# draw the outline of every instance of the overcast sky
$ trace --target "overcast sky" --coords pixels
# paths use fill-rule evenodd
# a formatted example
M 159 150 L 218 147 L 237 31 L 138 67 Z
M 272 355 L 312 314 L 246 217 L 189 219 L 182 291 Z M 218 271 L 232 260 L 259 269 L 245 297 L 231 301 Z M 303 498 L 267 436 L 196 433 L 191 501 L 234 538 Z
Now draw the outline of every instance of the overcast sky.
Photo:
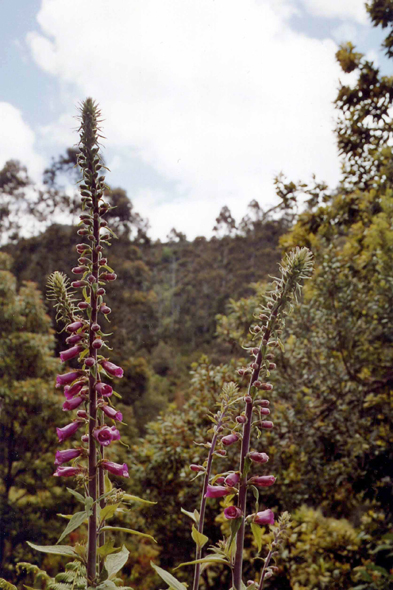
M 32 177 L 38 181 L 45 165 L 77 141 L 75 116 L 77 103 L 90 95 L 100 103 L 104 115 L 105 157 L 111 170 L 107 182 L 126 189 L 138 212 L 150 219 L 152 237 L 164 239 L 173 226 L 191 239 L 198 235 L 209 236 L 221 206 L 228 205 L 238 222 L 246 212 L 248 202 L 256 198 L 263 207 L 274 203 L 273 177 L 282 170 L 292 180 L 309 180 L 313 172 L 334 187 L 339 177 L 339 163 L 334 136 L 334 101 L 339 83 L 347 80 L 334 59 L 339 43 L 350 40 L 387 72 L 389 65 L 379 49 L 384 33 L 371 27 L 362 0 L 17 0 L 2 0 L 0 12 L 1 83 L 0 104 L 0 167 L 10 158 L 17 158 L 27 165 Z

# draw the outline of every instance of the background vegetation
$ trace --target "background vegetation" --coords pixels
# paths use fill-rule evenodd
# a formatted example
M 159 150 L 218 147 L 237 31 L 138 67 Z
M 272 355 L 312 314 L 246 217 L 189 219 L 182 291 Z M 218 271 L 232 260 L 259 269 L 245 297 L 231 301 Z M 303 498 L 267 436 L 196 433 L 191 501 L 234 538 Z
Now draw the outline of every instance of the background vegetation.
M 278 483 L 264 493 L 266 507 L 292 513 L 291 533 L 280 557 L 280 571 L 269 587 L 299 590 L 344 588 L 383 590 L 393 587 L 393 446 L 392 421 L 393 351 L 393 205 L 392 126 L 393 78 L 381 76 L 377 68 L 347 43 L 336 55 L 344 71 L 358 73 L 354 87 L 340 86 L 337 99 L 337 141 L 344 160 L 340 185 L 331 189 L 316 179 L 313 185 L 290 182 L 280 175 L 275 182 L 280 205 L 268 213 L 254 201 L 238 227 L 226 206 L 219 214 L 213 239 L 197 238 L 192 242 L 174 228 L 165 243 L 150 241 L 147 223 L 135 211 L 124 190 L 112 189 L 113 219 L 119 237 L 111 251 L 111 259 L 120 277 L 108 294 L 115 358 L 126 370 L 120 390 L 130 449 L 122 453 L 133 466 L 128 489 L 158 502 L 155 507 L 134 512 L 132 524 L 155 536 L 159 544 L 126 542 L 133 555 L 126 571 L 126 583 L 140 590 L 160 588 L 149 564 L 151 557 L 167 569 L 187 559 L 194 548 L 188 519 L 180 513 L 180 506 L 193 511 L 200 491 L 199 480 L 192 483 L 188 464 L 199 462 L 200 450 L 193 442 L 203 439 L 208 424 L 205 414 L 225 382 L 235 378 L 235 371 L 242 363 L 242 348 L 253 313 L 269 274 L 273 274 L 283 251 L 297 245 L 311 247 L 316 259 L 316 272 L 306 289 L 304 302 L 288 322 L 285 334 L 285 352 L 278 355 L 273 402 L 275 430 L 264 435 L 263 450 L 267 450 Z M 33 186 L 22 164 L 9 161 L 0 173 L 0 224 L 4 244 L 0 258 L 0 356 L 1 438 L 0 449 L 1 575 L 14 582 L 19 580 L 14 563 L 32 558 L 24 541 L 53 542 L 58 534 L 55 514 L 64 503 L 64 486 L 50 478 L 55 448 L 54 426 L 61 420 L 61 401 L 54 388 L 55 359 L 64 335 L 54 333 L 41 296 L 48 275 L 55 269 L 68 273 L 70 254 L 78 241 L 74 227 L 51 223 L 59 212 L 78 213 L 78 201 L 65 195 L 60 182 L 72 175 L 76 154 L 71 148 L 46 170 L 44 189 Z M 393 56 L 392 11 L 389 0 L 374 0 L 368 9 L 374 25 L 387 29 L 385 48 L 389 57 Z M 204 574 L 205 588 L 218 589 L 226 583 L 225 573 L 216 568 Z M 21 220 L 29 217 L 45 230 L 30 239 L 21 237 Z M 212 501 L 205 533 L 215 542 L 216 501 Z M 251 537 L 247 545 L 250 579 L 256 566 Z M 59 562 L 45 558 L 48 571 L 55 570 Z M 190 581 L 186 569 L 178 577 Z

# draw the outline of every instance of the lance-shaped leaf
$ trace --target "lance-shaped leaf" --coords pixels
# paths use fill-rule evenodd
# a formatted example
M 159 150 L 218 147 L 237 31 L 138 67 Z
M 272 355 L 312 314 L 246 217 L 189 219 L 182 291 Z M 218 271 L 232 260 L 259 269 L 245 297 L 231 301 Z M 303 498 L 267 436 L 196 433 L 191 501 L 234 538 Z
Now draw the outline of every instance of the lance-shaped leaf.
M 110 526 L 105 526 L 101 528 L 102 533 L 103 532 L 108 531 L 108 532 L 112 531 L 116 531 L 123 532 L 143 537 L 148 538 L 155 542 L 156 543 L 157 542 L 152 536 L 135 530 L 122 527 Z
M 114 544 L 113 540 L 109 539 L 105 542 L 105 544 L 98 548 L 97 551 L 98 555 L 102 556 L 100 557 L 105 557 L 113 553 L 116 553 L 122 550 L 118 546 L 117 549 L 114 545 Z
M 137 502 L 149 505 L 153 505 L 157 504 L 157 502 L 149 501 L 146 500 L 137 496 L 128 494 L 124 494 L 122 498 L 122 501 L 135 502 Z
M 84 511 L 82 512 L 78 512 L 73 515 L 68 524 L 66 528 L 61 535 L 58 541 L 59 544 L 67 535 L 76 529 L 83 524 L 85 520 L 89 517 L 90 513 Z
M 107 519 L 111 518 L 115 513 L 120 504 L 121 503 L 116 503 L 118 504 L 108 504 L 101 510 L 100 514 L 100 518 L 101 522 L 105 521 Z
M 72 494 L 75 498 L 79 500 L 80 502 L 85 503 L 86 499 L 83 495 L 76 491 L 72 489 L 67 487 L 67 491 Z
M 203 558 L 183 563 L 176 567 L 175 570 L 180 568 L 184 566 L 198 564 L 198 563 L 205 564 L 223 564 L 230 565 L 230 564 L 226 559 L 221 556 L 217 555 L 211 555 Z
M 38 551 L 50 554 L 54 554 L 59 555 L 71 557 L 80 559 L 79 555 L 77 554 L 71 546 L 63 545 L 46 546 L 42 546 L 36 545 L 28 541 L 27 540 L 27 544 L 32 548 Z
M 261 527 L 254 523 L 251 523 L 251 528 L 254 539 L 257 545 L 258 551 L 259 552 L 261 551 L 262 545 L 262 531 Z
M 159 576 L 161 577 L 161 579 L 167 583 L 170 589 L 177 590 L 186 590 L 186 586 L 177 580 L 174 576 L 167 572 L 163 569 L 158 566 L 156 566 L 153 562 L 149 562 Z
M 113 578 L 123 567 L 128 560 L 129 552 L 124 545 L 119 552 L 108 555 L 105 560 L 104 565 L 108 573 L 108 579 Z

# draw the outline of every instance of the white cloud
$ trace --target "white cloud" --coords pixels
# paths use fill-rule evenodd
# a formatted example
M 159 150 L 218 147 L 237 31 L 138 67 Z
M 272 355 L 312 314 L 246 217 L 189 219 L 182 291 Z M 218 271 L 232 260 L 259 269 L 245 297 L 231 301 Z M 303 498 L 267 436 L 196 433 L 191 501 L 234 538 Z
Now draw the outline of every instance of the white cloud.
M 34 180 L 38 180 L 44 167 L 44 161 L 35 151 L 35 134 L 29 126 L 23 119 L 22 114 L 19 110 L 12 105 L 6 102 L 0 102 L 0 119 L 2 123 L 2 130 L 0 136 L 0 168 L 2 168 L 7 160 L 12 159 L 20 160 L 22 164 L 27 166 L 29 174 Z
M 309 12 L 317 16 L 332 18 L 350 19 L 362 24 L 366 24 L 368 19 L 364 0 L 301 0 Z
M 221 207 L 227 203 L 240 218 L 253 198 L 265 204 L 274 200 L 272 176 L 282 170 L 293 179 L 309 177 L 313 173 L 333 184 L 338 181 L 339 167 L 333 134 L 333 105 L 340 71 L 334 57 L 336 46 L 333 41 L 312 39 L 291 30 L 287 20 L 291 10 L 291 2 L 265 0 L 113 0 L 43 0 L 38 19 L 43 33 L 29 33 L 28 40 L 34 58 L 41 68 L 57 77 L 62 86 L 68 85 L 72 99 L 65 103 L 66 113 L 59 122 L 45 129 L 45 142 L 61 137 L 78 99 L 91 95 L 100 102 L 105 119 L 106 144 L 113 147 L 125 163 L 134 154 L 176 187 L 173 193 L 160 192 L 160 205 L 154 197 L 147 210 L 155 235 L 165 236 L 174 224 L 181 231 L 189 224 L 189 238 L 202 232 L 191 227 L 212 227 Z M 137 193 L 136 206 L 142 196 L 157 194 L 156 189 L 146 186 Z M 132 192 L 132 181 L 125 188 Z

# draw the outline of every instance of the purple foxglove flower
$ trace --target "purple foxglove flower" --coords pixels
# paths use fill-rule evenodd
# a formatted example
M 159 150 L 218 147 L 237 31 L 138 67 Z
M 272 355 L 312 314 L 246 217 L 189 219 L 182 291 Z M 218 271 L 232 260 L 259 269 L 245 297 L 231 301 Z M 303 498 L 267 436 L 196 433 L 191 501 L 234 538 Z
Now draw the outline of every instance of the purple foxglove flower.
M 62 408 L 64 412 L 65 411 L 73 410 L 77 408 L 85 401 L 83 397 L 77 396 L 79 397 L 72 397 L 71 399 L 67 399 L 64 403 Z
M 55 460 L 54 464 L 56 465 L 60 465 L 73 459 L 80 456 L 82 452 L 82 449 L 67 449 L 65 450 L 61 450 L 56 452 Z
M 83 327 L 83 322 L 79 321 L 77 321 L 70 324 L 66 327 L 67 332 L 71 332 L 72 333 L 77 331 L 78 330 L 82 327 Z
M 76 467 L 67 466 L 63 467 L 64 466 L 59 466 L 53 475 L 56 476 L 66 476 L 64 477 L 74 476 L 78 474 L 83 470 L 80 466 Z
M 83 339 L 83 335 L 81 334 L 75 334 L 66 338 L 66 343 L 70 345 L 71 345 L 75 344 L 79 342 Z
M 251 478 L 247 483 L 252 484 L 259 487 L 268 487 L 274 484 L 276 480 L 275 476 L 270 475 L 266 476 L 255 476 Z
M 95 387 L 96 390 L 98 394 L 104 396 L 104 397 L 108 396 L 108 397 L 112 395 L 113 391 L 113 388 L 108 384 L 100 382 L 98 382 Z
M 71 386 L 65 386 L 64 390 L 64 394 L 66 398 L 66 399 L 70 399 L 79 393 L 83 387 L 86 381 L 82 380 L 78 381 Z
M 69 424 L 62 428 L 58 428 L 56 429 L 58 437 L 59 442 L 62 442 L 67 439 L 71 437 L 77 430 L 80 427 L 81 423 L 79 422 L 73 422 Z
M 123 418 L 122 413 L 111 407 L 107 405 L 105 405 L 101 408 L 108 417 L 118 421 L 122 421 Z
M 248 456 L 253 462 L 261 464 L 265 463 L 269 460 L 269 456 L 265 453 L 261 453 L 253 451 L 254 452 L 250 452 Z
M 220 485 L 216 486 L 208 484 L 207 489 L 205 496 L 207 498 L 219 498 L 230 494 L 234 491 L 229 488 Z
M 64 351 L 60 353 L 60 358 L 62 362 L 66 362 L 78 356 L 83 349 L 83 347 L 78 345 L 76 345 L 71 348 Z
M 63 386 L 71 384 L 74 381 L 80 376 L 80 371 L 74 371 L 61 375 L 57 375 L 56 380 L 56 386 L 57 388 Z
M 205 468 L 203 466 L 195 464 L 191 464 L 190 467 L 191 470 L 195 472 L 204 472 L 205 470 Z
M 102 426 L 102 427 L 95 429 L 93 433 L 94 437 L 99 443 L 101 445 L 105 447 L 109 445 L 112 442 L 113 438 L 113 434 L 111 430 L 108 426 Z
M 225 478 L 225 485 L 232 487 L 239 483 L 240 479 L 240 474 L 239 472 L 235 472 L 230 474 Z
M 112 440 L 117 441 L 115 440 L 120 440 L 120 433 L 118 429 L 114 426 L 113 425 L 110 429 L 110 430 L 112 434 Z
M 113 474 L 118 476 L 129 477 L 128 466 L 124 463 L 123 465 L 108 461 L 104 460 L 101 462 L 101 466 L 108 471 Z
M 253 521 L 255 524 L 262 525 L 273 525 L 274 523 L 274 514 L 272 510 L 268 509 L 254 514 Z
M 223 437 L 221 440 L 222 443 L 226 446 L 227 446 L 231 445 L 239 440 L 239 435 L 236 433 L 232 433 L 228 435 Z
M 109 361 L 105 360 L 100 363 L 105 370 L 105 371 L 111 375 L 119 378 L 123 377 L 123 373 L 124 373 L 122 368 Z
M 240 508 L 233 506 L 228 506 L 224 511 L 224 515 L 226 519 L 230 520 L 239 518 L 242 516 L 242 512 Z

